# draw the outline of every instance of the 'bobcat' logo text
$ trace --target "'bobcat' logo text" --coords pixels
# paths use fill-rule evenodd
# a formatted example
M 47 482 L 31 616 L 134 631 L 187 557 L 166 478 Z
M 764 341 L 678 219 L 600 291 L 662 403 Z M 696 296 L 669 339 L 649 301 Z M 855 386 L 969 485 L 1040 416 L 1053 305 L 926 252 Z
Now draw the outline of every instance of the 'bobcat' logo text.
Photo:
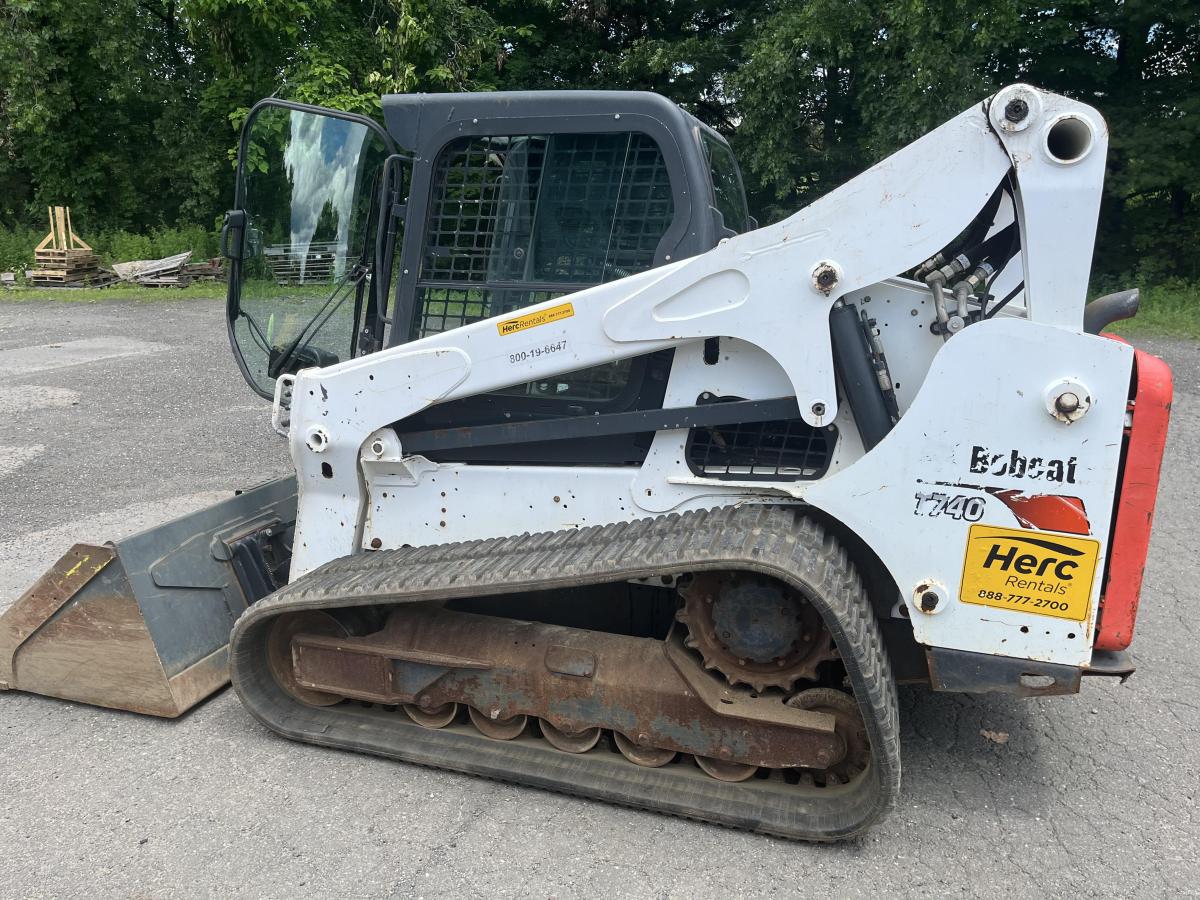
M 1076 480 L 1077 456 L 1066 459 L 1025 456 L 1015 449 L 995 453 L 991 448 L 975 445 L 972 449 L 970 467 L 971 473 L 1024 479 L 1073 484 Z

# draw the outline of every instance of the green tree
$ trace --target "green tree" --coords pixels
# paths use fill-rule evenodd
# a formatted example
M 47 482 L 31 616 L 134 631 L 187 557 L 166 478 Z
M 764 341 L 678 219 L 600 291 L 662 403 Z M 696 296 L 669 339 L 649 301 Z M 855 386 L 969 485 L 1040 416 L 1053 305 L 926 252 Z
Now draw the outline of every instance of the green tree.
M 231 197 L 236 132 L 255 100 L 272 96 L 378 115 L 381 92 L 570 88 L 642 89 L 662 92 L 729 136 L 742 160 L 755 213 L 765 221 L 793 211 L 1007 82 L 1023 80 L 1091 102 L 1106 115 L 1112 132 L 1097 266 L 1110 274 L 1199 278 L 1200 200 L 1200 0 L 1069 0 L 1051 5 L 1005 0 L 672 0 L 651 4 L 623 0 L 11 0 L 0 8 L 0 216 L 5 223 L 38 224 L 48 203 L 70 204 L 83 229 L 148 228 L 194 221 L 210 228 Z
M 756 17 L 766 4 L 758 0 L 741 3 L 689 0 L 661 3 L 645 3 L 632 0 L 548 0 L 538 4 L 497 3 L 494 17 L 510 29 L 500 86 L 515 89 L 615 89 L 656 91 L 676 101 L 710 125 L 728 134 L 734 131 L 739 115 L 727 83 L 741 62 L 744 44 L 755 26 Z M 522 31 L 515 38 L 510 33 L 518 28 Z
M 461 91 L 494 89 L 505 54 L 505 43 L 511 37 L 519 37 L 524 28 L 503 29 L 485 6 L 454 0 L 388 0 L 388 17 L 376 26 L 375 36 L 382 57 L 378 68 L 369 75 L 368 82 L 381 93 L 425 91 Z
M 1200 261 L 1194 249 L 1200 238 L 1200 3 L 1190 0 L 1178 3 L 1113 0 L 1086 3 L 1075 0 L 1048 13 L 1026 13 L 1024 28 L 1042 39 L 1023 67 L 1004 71 L 1094 104 L 1106 117 L 1110 132 L 1108 167 L 1097 260 L 1100 270 L 1124 275 L 1135 271 L 1150 280 L 1172 275 L 1200 279 Z
M 1134 275 L 1200 277 L 1197 255 L 1200 140 L 1200 3 L 1168 3 L 1145 0 L 1075 0 L 1051 6 L 996 0 L 981 4 L 948 0 L 926 3 L 910 0 L 781 0 L 762 18 L 732 83 L 733 101 L 742 114 L 735 143 L 747 169 L 758 213 L 768 219 L 798 208 L 1007 82 L 1024 81 L 1089 102 L 1105 115 L 1112 133 L 1096 268 L 1127 279 Z
M 0 179 L 6 186 L 3 213 L 7 220 L 35 221 L 43 217 L 45 204 L 70 204 L 80 225 L 145 228 L 199 215 L 201 209 L 187 199 L 212 191 L 214 169 L 204 131 L 189 118 L 205 78 L 204 62 L 188 55 L 172 4 L 141 3 L 129 0 L 17 0 L 0 11 L 0 88 L 3 146 Z
M 770 219 L 812 200 L 927 131 L 999 86 L 995 76 L 995 54 L 1017 34 L 1019 19 L 1014 3 L 1004 1 L 982 4 L 951 0 L 930 3 L 875 0 L 845 3 L 834 0 L 784 0 L 763 20 L 732 83 L 742 116 L 736 145 L 757 189 L 756 204 Z

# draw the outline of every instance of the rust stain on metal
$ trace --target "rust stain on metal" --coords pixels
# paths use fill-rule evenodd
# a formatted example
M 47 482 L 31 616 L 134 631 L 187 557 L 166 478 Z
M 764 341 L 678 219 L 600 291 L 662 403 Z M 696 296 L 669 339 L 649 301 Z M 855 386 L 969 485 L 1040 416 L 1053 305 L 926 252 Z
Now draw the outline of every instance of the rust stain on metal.
M 113 547 L 77 543 L 0 618 L 0 689 L 15 689 L 99 706 L 174 718 L 228 682 L 228 646 L 222 647 L 177 674 L 168 677 L 125 572 Z
M 839 279 L 837 268 L 830 263 L 824 262 L 817 265 L 812 274 L 813 286 L 825 296 L 829 296 L 838 283 Z
M 13 688 L 103 706 L 168 717 L 180 714 L 179 709 L 137 603 L 131 597 L 113 593 L 90 596 L 85 603 L 72 604 L 23 643 L 13 657 Z
M 772 685 L 789 691 L 798 680 L 817 680 L 817 666 L 838 657 L 834 642 L 819 613 L 805 598 L 772 579 L 745 573 L 700 573 L 680 590 L 686 604 L 676 617 L 688 626 L 687 646 L 699 651 L 707 668 L 715 668 L 732 684 L 746 684 L 761 692 Z
M 546 668 L 553 673 L 562 675 L 589 678 L 595 674 L 596 659 L 591 651 L 562 646 L 552 646 L 547 649 L 545 657 Z
M 297 682 L 305 690 L 387 704 L 415 704 L 430 708 L 461 703 L 501 722 L 523 715 L 540 717 L 565 734 L 580 734 L 596 728 L 611 729 L 644 746 L 772 768 L 805 767 L 820 769 L 847 752 L 832 714 L 793 708 L 744 687 L 736 688 L 704 669 L 676 634 L 667 642 L 406 604 L 392 610 L 382 630 L 363 637 L 335 637 L 297 633 L 290 638 Z
M 19 648 L 116 556 L 112 547 L 77 543 L 66 553 L 23 595 L 0 617 L 0 688 L 15 687 L 14 680 L 15 657 Z

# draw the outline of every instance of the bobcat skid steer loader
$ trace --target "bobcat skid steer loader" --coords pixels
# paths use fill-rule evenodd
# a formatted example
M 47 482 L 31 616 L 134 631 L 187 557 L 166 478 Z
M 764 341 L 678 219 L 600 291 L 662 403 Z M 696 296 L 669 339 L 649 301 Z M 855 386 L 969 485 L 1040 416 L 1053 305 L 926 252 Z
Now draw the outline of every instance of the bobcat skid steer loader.
M 738 167 L 723 139 L 668 101 L 647 93 L 567 92 L 385 97 L 385 129 L 356 116 L 269 100 L 254 108 L 243 132 L 236 203 L 225 224 L 231 343 L 249 385 L 273 401 L 272 424 L 288 440 L 296 475 L 111 548 L 77 548 L 3 618 L 0 679 L 10 687 L 168 715 L 217 687 L 226 661 L 239 698 L 266 727 L 297 740 L 468 772 L 796 838 L 839 839 L 862 831 L 894 803 L 900 782 L 897 681 L 943 690 L 1040 696 L 1078 692 L 1083 675 L 1125 676 L 1172 393 L 1164 363 L 1099 330 L 1137 310 L 1134 292 L 1085 303 L 1108 134 L 1095 109 L 1018 84 L 968 110 L 791 217 L 760 229 L 747 213 Z M 143 651 L 143 680 L 125 677 L 122 639 Z M 174 703 L 137 701 L 158 691 Z

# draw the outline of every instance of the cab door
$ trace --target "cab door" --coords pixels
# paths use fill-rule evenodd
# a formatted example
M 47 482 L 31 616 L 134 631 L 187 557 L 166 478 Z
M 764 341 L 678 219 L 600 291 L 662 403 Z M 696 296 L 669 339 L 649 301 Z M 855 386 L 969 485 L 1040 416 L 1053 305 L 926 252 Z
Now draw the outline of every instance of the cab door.
M 372 120 L 348 113 L 267 99 L 254 107 L 243 128 L 239 152 L 235 207 L 228 215 L 222 235 L 222 250 L 231 261 L 227 309 L 229 336 L 244 377 L 258 393 L 271 398 L 277 377 L 310 366 L 324 367 L 353 357 L 365 347 L 385 309 L 387 292 L 377 287 L 379 261 L 383 259 L 390 230 L 381 208 L 390 214 L 395 186 L 395 148 L 389 136 Z

